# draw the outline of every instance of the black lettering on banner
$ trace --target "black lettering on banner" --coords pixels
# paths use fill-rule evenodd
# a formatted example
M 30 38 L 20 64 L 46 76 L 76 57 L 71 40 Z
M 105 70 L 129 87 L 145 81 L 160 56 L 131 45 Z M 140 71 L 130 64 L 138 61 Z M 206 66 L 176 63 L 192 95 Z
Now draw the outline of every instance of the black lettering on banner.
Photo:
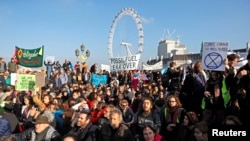
M 129 63 L 124 63 L 123 66 L 124 71 L 125 70 L 130 69 L 134 69 L 135 67 L 135 62 L 127 62 Z
M 125 63 L 125 58 L 112 58 L 110 59 L 111 63 L 112 64 Z
M 129 56 L 131 57 L 126 57 L 126 61 L 132 62 L 133 61 L 137 61 L 136 56 Z
M 136 66 L 136 62 L 128 62 L 126 63 L 118 64 L 114 64 L 111 66 L 112 70 L 123 70 L 134 69 Z

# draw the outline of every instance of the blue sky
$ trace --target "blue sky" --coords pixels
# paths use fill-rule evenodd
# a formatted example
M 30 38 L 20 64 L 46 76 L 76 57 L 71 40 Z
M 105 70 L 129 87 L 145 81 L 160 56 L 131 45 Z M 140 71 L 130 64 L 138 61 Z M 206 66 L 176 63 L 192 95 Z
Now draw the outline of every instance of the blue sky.
M 45 56 L 56 56 L 56 60 L 59 60 L 62 64 L 65 59 L 70 59 L 74 64 L 77 60 L 74 51 L 84 42 L 86 49 L 90 49 L 91 55 L 87 62 L 90 66 L 94 63 L 103 64 L 108 64 L 109 60 L 107 45 L 109 33 L 113 21 L 115 17 L 123 8 L 130 7 L 137 11 L 143 22 L 144 43 L 143 52 L 141 55 L 141 62 L 145 61 L 151 57 L 156 57 L 158 44 L 161 39 L 168 37 L 167 31 L 172 34 L 171 38 L 175 40 L 178 35 L 182 44 L 185 44 L 190 52 L 197 53 L 200 51 L 200 46 L 202 41 L 229 41 L 229 49 L 245 48 L 247 42 L 250 42 L 250 0 L 153 0 L 60 0 L 0 0 L 0 57 L 4 57 L 7 63 L 13 53 L 15 46 L 28 49 L 33 49 L 44 45 L 45 49 Z M 113 42 L 119 42 L 130 39 L 133 44 L 137 42 L 137 36 L 138 32 L 135 24 L 132 18 L 128 16 L 125 16 L 117 22 L 117 27 Z M 117 51 L 114 55 L 122 53 L 124 48 L 118 44 L 113 50 Z M 131 50 L 135 50 L 136 46 L 133 46 Z

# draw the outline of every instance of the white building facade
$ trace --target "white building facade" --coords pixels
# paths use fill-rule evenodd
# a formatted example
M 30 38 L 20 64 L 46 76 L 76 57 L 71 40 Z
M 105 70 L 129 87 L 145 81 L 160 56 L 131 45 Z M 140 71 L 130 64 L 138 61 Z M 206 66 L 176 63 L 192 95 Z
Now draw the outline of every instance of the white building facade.
M 174 55 L 176 55 L 187 54 L 188 52 L 185 45 L 181 44 L 180 45 L 180 40 L 175 40 L 165 39 L 167 40 L 160 41 L 158 47 L 158 56 L 163 56 L 163 58 L 170 58 Z

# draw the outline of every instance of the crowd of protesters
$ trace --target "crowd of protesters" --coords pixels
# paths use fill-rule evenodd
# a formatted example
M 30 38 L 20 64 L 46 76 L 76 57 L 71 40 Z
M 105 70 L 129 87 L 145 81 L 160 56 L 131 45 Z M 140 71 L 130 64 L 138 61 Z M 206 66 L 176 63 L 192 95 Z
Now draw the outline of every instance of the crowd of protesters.
M 238 61 L 240 57 L 236 54 L 230 54 L 225 61 L 226 68 L 225 71 L 209 71 L 203 70 L 201 61 L 198 61 L 186 68 L 178 67 L 175 62 L 171 62 L 168 70 L 163 74 L 159 71 L 130 70 L 126 71 L 110 72 L 103 70 L 98 71 L 96 63 L 89 68 L 86 64 L 81 64 L 78 62 L 73 66 L 71 62 L 66 59 L 62 65 L 58 62 L 44 62 L 46 67 L 45 86 L 41 88 L 41 91 L 18 91 L 10 83 L 10 73 L 18 73 L 18 65 L 11 60 L 7 65 L 2 57 L 0 60 L 0 140 L 25 141 L 208 141 L 208 125 L 245 125 L 249 126 L 249 120 L 250 103 L 249 99 L 250 89 L 250 55 L 247 56 L 248 63 L 239 69 L 235 70 L 234 66 Z M 91 73 L 92 74 L 107 75 L 107 84 L 95 86 L 91 84 Z M 21 72 L 32 74 L 33 72 Z

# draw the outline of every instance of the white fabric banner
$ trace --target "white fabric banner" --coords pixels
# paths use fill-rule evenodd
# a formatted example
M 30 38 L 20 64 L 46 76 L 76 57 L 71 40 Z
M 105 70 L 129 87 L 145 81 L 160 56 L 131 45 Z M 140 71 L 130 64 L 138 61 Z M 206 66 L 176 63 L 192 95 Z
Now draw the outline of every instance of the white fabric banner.
M 142 69 L 145 70 L 159 70 L 163 68 L 163 61 L 162 60 L 152 65 L 148 65 L 150 64 L 143 63 Z
M 110 65 L 101 64 L 101 70 L 105 70 L 109 72 L 110 72 Z

